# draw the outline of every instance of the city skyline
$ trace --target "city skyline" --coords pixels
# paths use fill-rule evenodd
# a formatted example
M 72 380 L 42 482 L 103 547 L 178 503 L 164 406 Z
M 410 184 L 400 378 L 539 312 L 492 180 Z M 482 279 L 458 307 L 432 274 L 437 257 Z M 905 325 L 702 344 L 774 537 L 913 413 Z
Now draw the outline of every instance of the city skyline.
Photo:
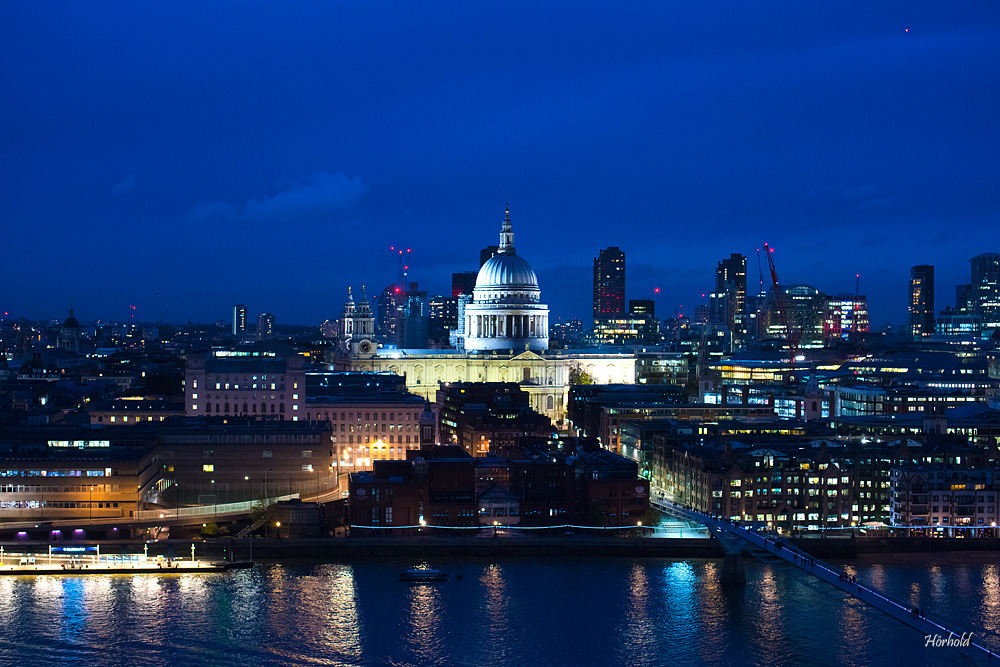
M 72 304 L 81 320 L 128 320 L 180 322 L 229 320 L 234 304 L 247 304 L 249 317 L 271 312 L 279 324 L 316 324 L 338 315 L 349 285 L 366 285 L 372 297 L 398 278 L 394 246 L 413 248 L 408 277 L 430 294 L 448 294 L 452 272 L 474 270 L 479 249 L 495 240 L 509 200 L 520 253 L 531 262 L 554 320 L 590 319 L 592 261 L 601 248 L 618 245 L 629 257 L 627 299 L 654 299 L 660 319 L 707 304 L 717 262 L 733 253 L 747 255 L 747 292 L 756 288 L 755 251 L 770 242 L 784 284 L 806 283 L 828 294 L 853 293 L 858 272 L 875 327 L 906 324 L 911 266 L 934 265 L 936 309 L 954 305 L 954 285 L 969 283 L 971 257 L 1000 250 L 991 244 L 1000 206 L 995 186 L 1000 133 L 994 119 L 1000 96 L 1000 10 L 993 6 L 912 5 L 896 10 L 857 5 L 848 13 L 788 5 L 766 16 L 757 8 L 644 7 L 569 13 L 564 6 L 335 8 L 224 5 L 134 8 L 95 4 L 46 15 L 34 6 L 7 7 L 0 47 L 0 80 L 10 95 L 0 117 L 8 131 L 0 159 L 0 215 L 7 231 L 1 311 L 31 319 L 60 317 Z

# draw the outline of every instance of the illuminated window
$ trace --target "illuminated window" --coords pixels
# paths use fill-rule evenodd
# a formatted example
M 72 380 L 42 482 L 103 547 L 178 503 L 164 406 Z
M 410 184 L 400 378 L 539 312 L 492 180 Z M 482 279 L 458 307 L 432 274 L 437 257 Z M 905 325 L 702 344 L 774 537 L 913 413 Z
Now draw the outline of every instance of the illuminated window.
M 203 472 L 214 472 L 214 464 L 204 464 L 203 467 Z

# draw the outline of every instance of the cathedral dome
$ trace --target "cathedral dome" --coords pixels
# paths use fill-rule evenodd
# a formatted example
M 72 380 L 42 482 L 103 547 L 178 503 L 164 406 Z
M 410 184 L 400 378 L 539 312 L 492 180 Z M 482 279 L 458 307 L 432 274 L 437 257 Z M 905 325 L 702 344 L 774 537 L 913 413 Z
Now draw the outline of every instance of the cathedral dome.
M 537 277 L 527 261 L 516 254 L 508 209 L 503 224 L 497 253 L 483 264 L 478 274 L 472 300 L 460 311 L 464 328 L 464 346 L 467 351 L 524 350 L 546 350 L 548 345 L 548 307 L 540 303 L 540 291 Z
M 537 277 L 527 261 L 516 254 L 498 253 L 488 260 L 479 271 L 476 282 L 476 288 L 494 289 L 507 287 L 537 289 L 538 285 Z

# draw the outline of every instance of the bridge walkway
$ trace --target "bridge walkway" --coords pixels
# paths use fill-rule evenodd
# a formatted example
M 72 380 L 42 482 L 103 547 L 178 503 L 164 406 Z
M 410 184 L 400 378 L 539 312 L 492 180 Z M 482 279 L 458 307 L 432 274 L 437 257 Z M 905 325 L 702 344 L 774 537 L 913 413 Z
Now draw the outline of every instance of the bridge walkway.
M 964 633 L 953 630 L 946 626 L 944 621 L 926 615 L 924 611 L 888 596 L 873 588 L 857 582 L 856 578 L 848 577 L 845 572 L 809 555 L 782 539 L 762 534 L 743 525 L 696 511 L 676 504 L 672 509 L 674 513 L 680 512 L 709 528 L 714 535 L 729 538 L 723 544 L 729 554 L 732 540 L 741 540 L 747 544 L 745 551 L 752 553 L 764 553 L 777 560 L 792 564 L 905 624 L 918 630 L 927 637 L 938 636 L 942 639 L 969 637 L 968 645 L 955 647 L 978 662 L 1000 664 L 1000 654 L 993 651 L 971 640 L 971 633 Z M 657 506 L 666 503 L 658 500 Z

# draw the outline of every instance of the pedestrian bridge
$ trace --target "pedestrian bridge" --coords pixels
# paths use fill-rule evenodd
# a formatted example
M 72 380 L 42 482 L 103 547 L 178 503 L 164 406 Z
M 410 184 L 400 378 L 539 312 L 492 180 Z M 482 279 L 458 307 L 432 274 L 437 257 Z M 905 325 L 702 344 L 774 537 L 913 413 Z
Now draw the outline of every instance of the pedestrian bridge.
M 229 503 L 134 511 L 128 516 L 95 518 L 91 519 L 60 519 L 49 521 L 42 519 L 30 521 L 8 522 L 1 524 L 4 530 L 26 530 L 42 526 L 64 528 L 84 528 L 98 526 L 140 526 L 188 524 L 239 518 L 248 515 L 254 506 L 262 504 L 266 505 L 301 498 L 297 493 L 259 500 Z
M 742 562 L 743 554 L 748 554 L 766 563 L 789 563 L 919 631 L 926 637 L 938 636 L 945 642 L 966 637 L 970 638 L 966 645 L 949 644 L 978 662 L 1000 664 L 1000 655 L 971 640 L 972 635 L 948 627 L 946 623 L 927 614 L 922 610 L 890 597 L 871 587 L 858 582 L 843 571 L 809 555 L 786 540 L 764 531 L 767 526 L 735 522 L 719 517 L 715 517 L 663 499 L 654 499 L 652 503 L 658 510 L 704 524 L 726 551 L 723 567 L 723 580 L 732 583 L 746 582 Z

